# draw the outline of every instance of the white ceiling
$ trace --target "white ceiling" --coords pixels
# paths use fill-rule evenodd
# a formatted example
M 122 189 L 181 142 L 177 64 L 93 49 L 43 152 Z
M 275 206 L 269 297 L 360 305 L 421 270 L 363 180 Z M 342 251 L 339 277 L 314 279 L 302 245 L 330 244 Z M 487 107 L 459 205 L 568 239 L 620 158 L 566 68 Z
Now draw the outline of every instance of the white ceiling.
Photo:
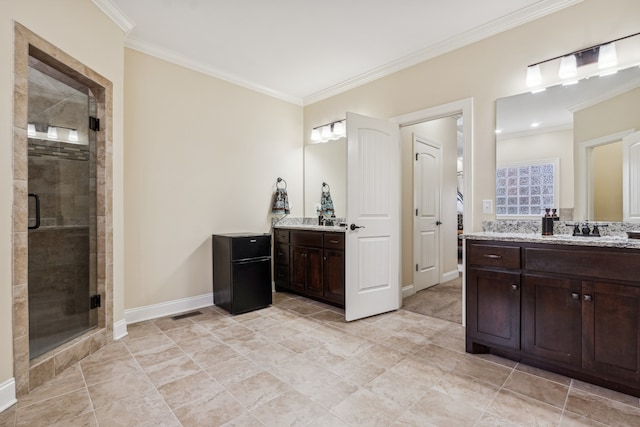
M 308 104 L 330 96 L 566 7 L 581 0 L 276 0 L 92 0 L 127 32 L 126 46 L 161 58 L 298 104 Z

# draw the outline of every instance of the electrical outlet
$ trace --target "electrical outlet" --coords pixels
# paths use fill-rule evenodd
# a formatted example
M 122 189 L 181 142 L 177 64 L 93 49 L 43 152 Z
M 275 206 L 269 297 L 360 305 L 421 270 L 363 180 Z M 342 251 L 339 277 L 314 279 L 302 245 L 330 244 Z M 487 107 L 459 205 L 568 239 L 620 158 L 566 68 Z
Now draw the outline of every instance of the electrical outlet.
M 482 203 L 482 210 L 483 214 L 492 214 L 493 212 L 493 201 L 491 200 L 483 200 Z

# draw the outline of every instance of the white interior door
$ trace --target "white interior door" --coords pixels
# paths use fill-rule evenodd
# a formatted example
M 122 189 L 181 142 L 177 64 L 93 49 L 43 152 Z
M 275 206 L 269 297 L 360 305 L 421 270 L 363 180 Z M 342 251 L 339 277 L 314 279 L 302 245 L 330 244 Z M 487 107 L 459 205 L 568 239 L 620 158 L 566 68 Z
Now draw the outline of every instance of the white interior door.
M 415 265 L 414 280 L 414 287 L 416 292 L 438 284 L 440 280 L 440 199 L 442 156 L 441 145 L 414 134 L 413 138 L 414 152 L 414 229 L 413 237 L 414 241 L 414 261 Z
M 640 132 L 635 132 L 623 138 L 623 221 L 640 222 Z
M 347 140 L 347 219 L 348 223 L 345 268 L 345 319 L 350 321 L 398 309 L 401 303 L 400 270 L 400 150 L 398 125 L 388 121 L 347 113 L 346 118 Z

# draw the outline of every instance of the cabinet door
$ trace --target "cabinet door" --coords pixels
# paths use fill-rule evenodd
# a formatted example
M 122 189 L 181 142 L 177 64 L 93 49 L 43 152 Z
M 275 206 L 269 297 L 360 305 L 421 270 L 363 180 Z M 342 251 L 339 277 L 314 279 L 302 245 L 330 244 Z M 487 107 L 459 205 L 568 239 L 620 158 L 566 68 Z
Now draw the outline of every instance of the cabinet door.
M 581 281 L 534 275 L 523 275 L 522 299 L 523 345 L 526 352 L 548 359 L 580 367 L 581 359 Z
M 583 282 L 583 302 L 582 306 L 583 326 L 583 337 L 582 360 L 583 367 L 603 375 L 637 383 L 640 379 L 640 287 L 617 285 L 598 282 Z
M 468 270 L 467 285 L 467 320 L 468 336 L 473 343 L 476 338 L 480 344 L 489 345 L 497 345 L 513 349 L 520 349 L 520 273 L 502 272 L 472 268 Z
M 345 275 L 345 255 L 344 251 L 330 250 L 324 250 L 324 297 L 339 304 L 344 305 L 344 297 L 345 283 L 344 279 Z
M 306 248 L 292 245 L 290 249 L 290 289 L 300 292 L 304 292 L 306 279 L 306 261 L 308 254 Z
M 322 249 L 316 248 L 307 248 L 306 265 L 306 292 L 311 295 L 320 297 L 323 296 L 323 253 Z

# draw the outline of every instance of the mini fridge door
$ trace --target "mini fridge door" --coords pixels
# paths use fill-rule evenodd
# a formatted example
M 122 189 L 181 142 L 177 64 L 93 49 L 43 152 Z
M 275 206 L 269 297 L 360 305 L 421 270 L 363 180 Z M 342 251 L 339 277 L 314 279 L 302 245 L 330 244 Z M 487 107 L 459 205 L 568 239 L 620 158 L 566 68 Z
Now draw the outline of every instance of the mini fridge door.
M 242 313 L 269 306 L 272 302 L 271 275 L 271 262 L 270 257 L 265 257 L 261 258 L 232 262 L 232 282 L 231 314 L 237 314 Z

